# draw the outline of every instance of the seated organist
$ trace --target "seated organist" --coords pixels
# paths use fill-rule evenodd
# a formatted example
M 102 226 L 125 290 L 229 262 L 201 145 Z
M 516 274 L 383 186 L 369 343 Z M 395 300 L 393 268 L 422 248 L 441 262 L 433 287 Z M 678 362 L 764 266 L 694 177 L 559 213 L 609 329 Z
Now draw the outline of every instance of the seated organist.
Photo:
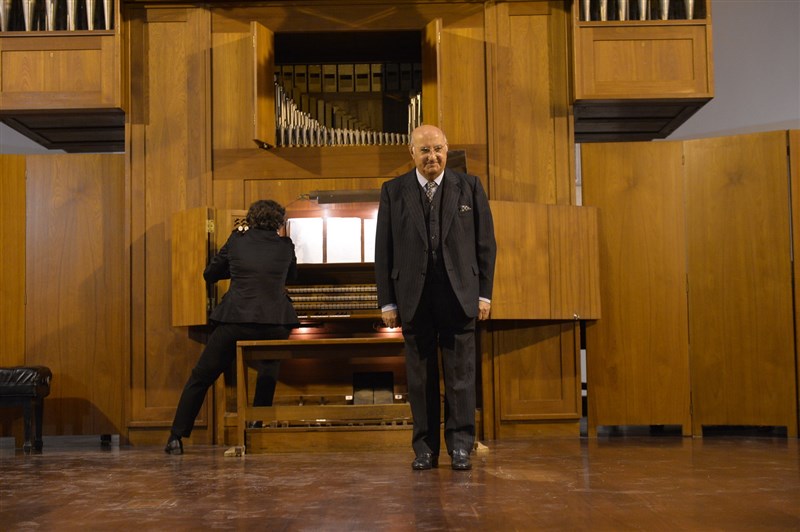
M 189 437 L 209 387 L 235 360 L 237 340 L 287 339 L 293 327 L 299 326 L 297 314 L 284 288 L 286 283 L 297 275 L 297 264 L 294 245 L 291 239 L 278 234 L 285 221 L 285 209 L 273 200 L 258 200 L 250 206 L 243 224 L 235 229 L 219 252 L 213 257 L 203 273 L 205 280 L 210 283 L 225 279 L 231 279 L 230 287 L 219 305 L 211 312 L 210 319 L 216 325 L 182 392 L 165 450 L 169 454 L 183 454 L 182 437 Z M 279 361 L 259 361 L 254 402 L 254 406 L 268 406 L 272 403 Z

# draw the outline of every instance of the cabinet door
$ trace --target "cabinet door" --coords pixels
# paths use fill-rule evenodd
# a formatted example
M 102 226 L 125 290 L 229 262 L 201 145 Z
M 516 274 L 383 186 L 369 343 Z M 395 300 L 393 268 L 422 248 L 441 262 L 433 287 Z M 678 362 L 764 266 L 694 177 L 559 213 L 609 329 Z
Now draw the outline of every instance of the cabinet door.
M 172 326 L 181 326 L 204 325 L 207 321 L 208 298 L 203 273 L 212 249 L 212 244 L 209 237 L 213 229 L 214 211 L 205 206 L 175 213 L 172 218 L 171 263 L 172 287 Z
M 597 209 L 590 207 L 562 206 L 490 200 L 495 226 L 495 233 L 498 246 L 492 307 L 492 319 L 545 320 L 599 319 L 600 313 L 599 257 L 597 239 Z
M 252 55 L 251 59 L 253 71 L 253 139 L 261 147 L 272 147 L 276 146 L 275 93 L 273 76 L 274 68 L 274 37 L 272 32 L 254 20 L 250 25 L 252 44 Z
M 207 314 L 218 302 L 229 287 L 229 280 L 221 280 L 209 288 L 203 278 L 203 272 L 210 259 L 225 243 L 238 221 L 245 217 L 247 211 L 215 209 L 207 207 L 200 207 L 174 213 L 172 219 L 171 261 L 172 273 L 172 326 L 194 326 L 208 324 Z
M 440 93 L 439 89 L 440 79 L 439 67 L 441 50 L 440 50 L 442 26 L 442 20 L 438 18 L 428 23 L 424 28 L 422 52 L 422 70 L 423 76 L 422 91 L 423 119 L 424 123 L 442 127 L 441 106 L 439 101 Z
M 579 354 L 579 335 L 577 322 L 541 323 L 507 321 L 493 325 L 494 368 L 496 411 L 496 438 L 529 436 L 537 434 L 577 434 L 580 415 Z
M 786 426 L 790 435 L 797 435 L 792 265 L 786 131 L 763 133 L 685 142 L 686 171 L 689 302 L 693 418 L 694 432 L 699 435 L 703 425 L 757 425 Z
M 587 326 L 586 334 L 589 430 L 604 425 L 623 425 L 680 424 L 687 434 L 690 428 L 690 404 L 685 262 L 684 198 L 680 143 L 642 143 L 588 144 L 582 146 L 583 202 L 599 208 L 600 281 L 603 318 Z

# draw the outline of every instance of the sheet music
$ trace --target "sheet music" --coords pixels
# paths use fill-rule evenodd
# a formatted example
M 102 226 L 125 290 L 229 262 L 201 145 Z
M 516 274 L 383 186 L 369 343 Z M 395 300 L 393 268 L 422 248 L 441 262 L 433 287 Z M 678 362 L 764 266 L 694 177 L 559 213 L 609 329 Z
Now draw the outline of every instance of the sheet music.
M 315 218 L 291 218 L 287 220 L 286 225 L 287 235 L 291 238 L 295 245 L 295 251 L 298 264 L 309 263 L 323 263 L 323 220 L 320 216 Z
M 364 236 L 364 262 L 374 262 L 375 258 L 375 243 L 377 219 L 375 218 L 363 218 L 364 230 L 363 229 Z
M 353 217 L 331 217 L 327 219 L 327 263 L 357 263 L 362 261 L 361 250 L 361 218 Z

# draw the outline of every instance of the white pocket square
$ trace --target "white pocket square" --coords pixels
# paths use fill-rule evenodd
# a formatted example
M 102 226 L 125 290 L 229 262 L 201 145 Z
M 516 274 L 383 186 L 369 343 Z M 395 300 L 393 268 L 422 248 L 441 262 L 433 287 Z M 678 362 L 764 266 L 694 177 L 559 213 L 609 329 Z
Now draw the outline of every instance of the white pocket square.
M 459 207 L 459 211 L 460 213 L 467 212 L 472 210 L 470 206 L 468 205 L 460 205 Z

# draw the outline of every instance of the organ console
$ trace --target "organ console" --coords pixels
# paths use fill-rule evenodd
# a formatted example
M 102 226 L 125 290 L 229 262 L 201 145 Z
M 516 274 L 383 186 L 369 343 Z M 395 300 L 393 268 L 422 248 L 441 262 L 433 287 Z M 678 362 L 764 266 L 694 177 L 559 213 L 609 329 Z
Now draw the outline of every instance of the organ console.
M 385 329 L 381 321 L 374 275 L 374 228 L 379 191 L 318 191 L 297 199 L 286 207 L 286 233 L 294 240 L 298 257 L 298 277 L 286 286 L 302 324 L 284 341 L 245 342 L 239 347 L 237 377 L 230 371 L 215 388 L 215 410 L 219 443 L 246 445 L 249 453 L 278 447 L 283 450 L 324 445 L 328 448 L 347 450 L 361 445 L 406 448 L 410 443 L 411 415 L 406 399 L 405 369 L 401 331 Z M 202 311 L 187 312 L 186 306 L 201 304 L 195 294 L 184 293 L 198 290 L 201 283 L 187 283 L 187 278 L 201 278 L 208 256 L 217 250 L 246 212 L 202 208 L 177 213 L 173 219 L 173 325 L 205 326 L 205 315 L 218 302 L 228 285 L 218 282 Z M 255 372 L 247 370 L 247 363 L 259 359 L 281 359 L 283 364 L 272 407 L 251 407 Z M 191 236 L 201 228 L 210 228 L 208 243 L 200 245 L 203 236 Z M 200 221 L 205 215 L 211 220 L 205 224 Z M 342 255 L 345 246 L 350 252 Z

